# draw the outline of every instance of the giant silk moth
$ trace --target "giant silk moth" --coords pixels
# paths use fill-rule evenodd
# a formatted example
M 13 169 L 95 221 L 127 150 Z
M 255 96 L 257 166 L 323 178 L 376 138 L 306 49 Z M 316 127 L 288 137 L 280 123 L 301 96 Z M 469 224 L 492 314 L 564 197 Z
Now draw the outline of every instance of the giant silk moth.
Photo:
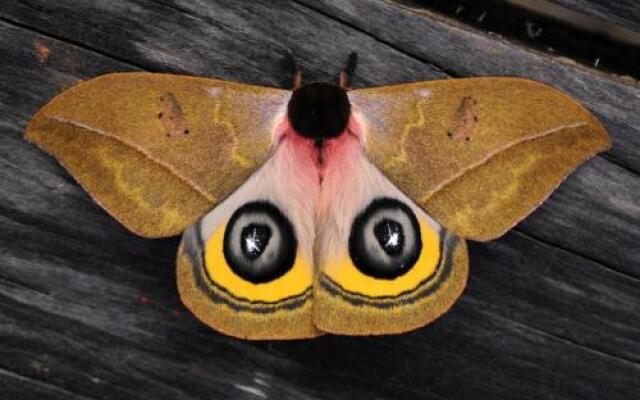
M 352 57 L 338 84 L 318 82 L 303 85 L 297 70 L 292 91 L 213 79 L 153 73 L 113 73 L 83 82 L 57 96 L 33 117 L 25 137 L 53 155 L 103 208 L 130 230 L 142 236 L 155 238 L 183 234 L 177 258 L 178 288 L 183 302 L 201 321 L 226 334 L 247 339 L 281 339 L 310 338 L 326 333 L 361 335 L 400 333 L 426 325 L 447 311 L 461 294 L 467 278 L 468 262 L 465 238 L 484 241 L 500 236 L 537 207 L 577 165 L 610 146 L 604 126 L 580 104 L 551 87 L 530 80 L 511 78 L 471 78 L 420 82 L 362 89 L 347 87 L 356 60 Z

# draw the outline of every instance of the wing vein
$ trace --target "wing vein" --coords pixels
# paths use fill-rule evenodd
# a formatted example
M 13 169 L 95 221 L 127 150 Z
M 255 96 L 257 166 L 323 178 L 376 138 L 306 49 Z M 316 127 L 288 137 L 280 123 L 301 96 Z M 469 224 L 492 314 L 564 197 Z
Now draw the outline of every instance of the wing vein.
M 509 143 L 484 157 L 476 162 L 460 170 L 457 174 L 453 175 L 433 188 L 431 190 L 429 194 L 423 196 L 422 201 L 426 201 L 439 191 L 454 181 L 460 178 L 470 171 L 475 169 L 486 163 L 497 155 L 520 144 L 547 136 L 565 129 L 570 129 L 577 128 L 588 125 L 588 122 L 581 121 L 572 124 L 564 125 L 547 130 L 524 138 L 520 140 Z
M 65 118 L 58 116 L 47 117 L 64 124 L 67 124 L 75 126 L 114 140 L 140 153 L 153 162 L 169 171 L 176 177 L 185 183 L 193 189 L 205 199 L 210 202 L 215 203 L 215 198 L 209 194 L 206 190 L 191 181 L 186 177 L 181 174 L 173 167 L 160 161 L 147 151 L 138 147 L 138 146 L 123 139 L 98 128 L 93 127 L 87 124 Z

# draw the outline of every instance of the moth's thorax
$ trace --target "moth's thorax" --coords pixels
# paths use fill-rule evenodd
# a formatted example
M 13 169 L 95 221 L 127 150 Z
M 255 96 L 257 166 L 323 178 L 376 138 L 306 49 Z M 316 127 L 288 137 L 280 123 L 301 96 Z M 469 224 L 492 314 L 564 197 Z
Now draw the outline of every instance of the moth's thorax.
M 299 87 L 293 91 L 287 106 L 287 117 L 293 127 L 301 136 L 319 141 L 335 138 L 342 134 L 348 126 L 351 108 L 346 89 L 330 83 L 316 82 Z
M 286 143 L 285 149 L 294 153 L 289 155 L 293 160 L 293 165 L 299 162 L 307 166 L 314 165 L 313 171 L 305 171 L 316 176 L 322 186 L 327 172 L 337 168 L 348 168 L 349 156 L 354 151 L 363 151 L 364 134 L 356 118 L 351 116 L 344 130 L 334 138 L 320 140 L 306 137 L 295 130 L 288 119 L 281 122 L 276 132 L 277 152 Z
M 338 193 L 342 193 L 343 186 L 348 185 L 349 177 L 355 173 L 360 159 L 365 157 L 363 151 L 364 138 L 363 131 L 356 118 L 352 116 L 349 121 L 345 130 L 337 137 L 323 141 L 322 146 L 318 146 L 317 141 L 303 136 L 296 132 L 288 121 L 284 121 L 279 128 L 277 158 L 282 179 L 288 180 L 287 185 L 296 186 L 303 185 L 298 190 L 305 193 L 305 199 L 313 205 L 316 211 L 316 220 L 322 220 Z M 348 195 L 343 201 L 349 202 Z

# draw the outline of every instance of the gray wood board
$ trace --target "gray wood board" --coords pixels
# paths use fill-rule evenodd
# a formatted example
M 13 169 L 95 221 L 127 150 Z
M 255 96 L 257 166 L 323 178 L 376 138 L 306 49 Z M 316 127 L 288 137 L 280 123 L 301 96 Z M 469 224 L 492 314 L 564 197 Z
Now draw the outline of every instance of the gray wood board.
M 638 89 L 635 83 L 620 80 L 435 17 L 420 15 L 391 3 L 361 1 L 325 2 L 160 2 L 120 1 L 90 3 L 82 2 L 8 1 L 0 11 L 0 217 L 3 227 L 0 236 L 0 398 L 155 398 L 159 399 L 242 398 L 348 399 L 355 398 L 482 398 L 633 399 L 640 391 L 640 200 L 638 118 Z M 55 161 L 21 138 L 29 117 L 54 95 L 77 81 L 111 71 L 146 70 L 186 73 L 267 85 L 281 85 L 280 59 L 287 48 L 300 58 L 308 79 L 333 79 L 351 49 L 360 52 L 357 87 L 454 76 L 497 75 L 529 76 L 552 84 L 578 97 L 604 120 L 616 142 L 610 153 L 590 161 L 573 174 L 541 208 L 499 241 L 470 244 L 471 272 L 467 290 L 451 312 L 424 329 L 404 335 L 369 338 L 328 337 L 300 342 L 243 342 L 220 335 L 198 322 L 180 303 L 175 285 L 174 260 L 178 239 L 146 240 L 130 234 L 98 207 Z M 50 50 L 45 61 L 37 57 L 40 46 Z
M 635 0 L 617 0 L 613 1 L 601 0 L 549 0 L 552 2 L 593 17 L 595 17 L 607 22 L 616 24 L 635 31 L 640 31 L 640 4 Z

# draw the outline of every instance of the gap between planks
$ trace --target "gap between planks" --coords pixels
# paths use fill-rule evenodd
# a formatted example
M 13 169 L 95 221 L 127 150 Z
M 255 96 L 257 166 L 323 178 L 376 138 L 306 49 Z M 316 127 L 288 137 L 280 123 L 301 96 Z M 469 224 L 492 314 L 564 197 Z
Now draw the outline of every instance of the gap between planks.
M 538 336 L 552 338 L 552 339 L 566 344 L 567 345 L 574 346 L 587 352 L 593 353 L 601 356 L 615 360 L 624 364 L 628 364 L 637 369 L 640 374 L 640 362 L 623 356 L 614 354 L 585 345 L 567 337 L 536 327 L 527 324 L 523 322 L 520 322 L 488 310 L 483 310 L 483 313 L 497 320 L 501 320 L 513 325 L 520 326 L 532 332 Z
M 510 230 L 521 235 L 528 240 L 541 244 L 545 246 L 557 249 L 563 252 L 568 253 L 588 261 L 593 264 L 597 265 L 603 269 L 616 274 L 626 279 L 630 280 L 634 283 L 640 285 L 640 277 L 621 271 L 614 267 L 613 267 L 602 261 L 580 253 L 556 243 L 550 242 L 528 232 L 519 227 L 515 227 Z

